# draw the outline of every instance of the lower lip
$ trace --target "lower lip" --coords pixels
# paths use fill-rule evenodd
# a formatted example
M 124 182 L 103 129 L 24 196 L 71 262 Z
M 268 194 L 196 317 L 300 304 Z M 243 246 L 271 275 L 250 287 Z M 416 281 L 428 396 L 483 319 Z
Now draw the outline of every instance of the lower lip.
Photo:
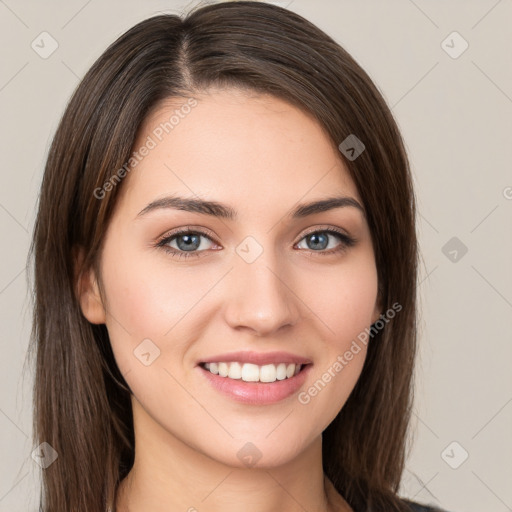
M 233 379 L 213 374 L 200 366 L 197 367 L 213 387 L 223 394 L 237 401 L 248 404 L 260 405 L 276 403 L 289 397 L 296 393 L 304 383 L 305 380 L 312 364 L 307 364 L 297 375 L 280 381 L 277 380 L 271 383 L 251 382 L 246 382 L 240 379 Z

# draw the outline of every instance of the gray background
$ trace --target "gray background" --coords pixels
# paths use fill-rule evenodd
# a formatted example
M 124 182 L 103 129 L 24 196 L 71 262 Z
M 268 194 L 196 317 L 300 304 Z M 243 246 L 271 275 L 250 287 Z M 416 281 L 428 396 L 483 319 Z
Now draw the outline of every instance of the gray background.
M 414 441 L 400 493 L 419 501 L 439 504 L 452 512 L 512 511 L 512 380 L 511 376 L 512 260 L 512 142 L 511 0 L 447 1 L 406 0 L 370 1 L 278 1 L 318 25 L 348 50 L 371 76 L 389 103 L 403 133 L 410 156 L 418 200 L 418 229 L 422 251 L 420 286 L 420 336 L 413 429 Z M 36 510 L 39 468 L 31 457 L 31 369 L 22 372 L 30 328 L 31 312 L 27 284 L 26 257 L 33 225 L 38 191 L 48 147 L 70 94 L 91 64 L 114 39 L 137 22 L 160 11 L 177 13 L 196 4 L 169 0 L 125 1 L 74 0 L 58 1 L 0 0 L 0 106 L 1 110 L 0 233 L 1 240 L 0 299 L 2 357 L 0 361 L 3 383 L 0 394 L 0 512 Z M 59 46 L 47 59 L 40 56 L 52 48 L 47 31 Z

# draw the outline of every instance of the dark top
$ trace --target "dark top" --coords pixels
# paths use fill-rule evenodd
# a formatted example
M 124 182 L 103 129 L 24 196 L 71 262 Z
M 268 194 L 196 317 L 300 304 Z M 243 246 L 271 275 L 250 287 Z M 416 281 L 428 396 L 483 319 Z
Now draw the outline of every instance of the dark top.
M 448 512 L 444 510 L 437 507 L 410 501 L 405 499 L 401 500 L 410 507 L 411 512 Z
M 325 487 L 328 497 L 334 506 L 335 510 L 345 510 L 346 508 L 343 501 L 338 493 L 335 488 L 331 480 L 324 474 Z M 405 498 L 400 498 L 403 504 L 407 505 L 410 509 L 410 512 L 449 512 L 431 505 L 423 504 L 412 501 Z

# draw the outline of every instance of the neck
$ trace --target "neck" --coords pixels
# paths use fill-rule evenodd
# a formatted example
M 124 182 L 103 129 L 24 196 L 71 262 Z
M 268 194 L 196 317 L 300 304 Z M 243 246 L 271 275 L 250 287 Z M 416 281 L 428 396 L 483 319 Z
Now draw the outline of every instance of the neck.
M 322 442 L 320 436 L 295 458 L 281 465 L 269 467 L 232 467 L 215 460 L 185 444 L 155 423 L 134 402 L 134 416 L 136 453 L 134 464 L 130 472 L 120 485 L 117 494 L 115 512 L 166 512 L 170 510 L 180 510 L 190 512 L 200 512 L 206 509 L 210 512 L 260 512 L 280 510 L 284 512 L 297 512 L 311 509 L 319 512 L 346 511 L 352 510 L 325 480 L 322 467 Z

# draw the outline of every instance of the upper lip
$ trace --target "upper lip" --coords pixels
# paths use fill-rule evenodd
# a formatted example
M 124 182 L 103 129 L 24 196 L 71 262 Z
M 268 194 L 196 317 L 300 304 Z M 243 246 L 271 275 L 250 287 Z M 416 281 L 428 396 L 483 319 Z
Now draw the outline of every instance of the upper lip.
M 230 362 L 251 363 L 260 366 L 270 364 L 288 363 L 303 364 L 310 364 L 312 360 L 287 352 L 279 351 L 264 353 L 249 351 L 237 351 L 213 356 L 200 361 L 198 364 L 216 362 Z

